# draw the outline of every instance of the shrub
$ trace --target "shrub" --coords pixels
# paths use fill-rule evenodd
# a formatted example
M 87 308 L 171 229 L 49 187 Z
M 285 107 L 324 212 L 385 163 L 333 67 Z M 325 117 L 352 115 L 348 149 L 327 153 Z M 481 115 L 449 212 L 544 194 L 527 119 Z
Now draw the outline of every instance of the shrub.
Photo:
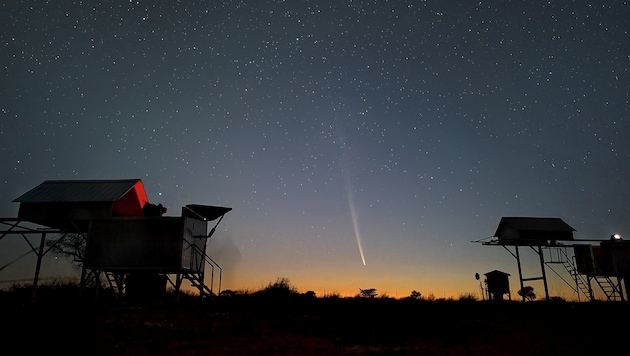
M 285 298 L 297 295 L 298 293 L 296 288 L 290 284 L 289 279 L 283 277 L 277 279 L 275 283 L 270 283 L 268 286 L 257 292 L 254 294 L 261 296 L 275 298 Z
M 235 292 L 231 290 L 227 289 L 220 292 L 219 296 L 224 297 L 233 297 L 235 294 Z
M 477 298 L 475 294 L 473 293 L 463 293 L 459 295 L 458 300 L 458 301 L 463 302 L 472 302 L 477 301 Z
M 342 297 L 341 296 L 339 292 L 333 291 L 331 292 L 329 292 L 324 295 L 324 298 L 338 299 Z
M 378 298 L 384 300 L 391 300 L 395 298 L 389 296 L 387 293 L 388 292 L 385 292 L 381 294 Z

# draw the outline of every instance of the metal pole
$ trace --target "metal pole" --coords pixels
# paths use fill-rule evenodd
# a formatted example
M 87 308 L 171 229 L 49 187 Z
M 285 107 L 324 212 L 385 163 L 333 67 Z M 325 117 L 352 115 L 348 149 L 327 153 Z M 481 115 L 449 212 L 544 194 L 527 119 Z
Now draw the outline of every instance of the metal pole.
M 547 302 L 549 299 L 548 287 L 547 282 L 545 268 L 544 257 L 542 251 L 542 246 L 538 245 L 538 252 L 540 260 L 540 263 L 543 281 L 545 292 Z
M 624 293 L 622 287 L 622 277 L 617 276 L 617 288 L 619 291 L 620 299 L 621 301 L 625 301 Z
M 522 291 L 524 287 L 523 280 L 521 264 L 519 251 L 518 249 L 518 245 L 516 245 L 515 248 L 517 262 L 519 275 L 520 286 L 520 290 Z M 524 302 L 525 300 L 525 296 L 524 292 L 522 298 Z
M 40 241 L 39 251 L 37 255 L 37 261 L 34 278 L 33 285 L 33 287 L 31 299 L 31 303 L 34 303 L 36 298 L 36 292 L 38 287 L 38 283 L 39 275 L 41 267 L 41 261 L 44 254 L 44 250 L 46 237 L 46 233 L 44 232 L 41 237 L 41 243 Z

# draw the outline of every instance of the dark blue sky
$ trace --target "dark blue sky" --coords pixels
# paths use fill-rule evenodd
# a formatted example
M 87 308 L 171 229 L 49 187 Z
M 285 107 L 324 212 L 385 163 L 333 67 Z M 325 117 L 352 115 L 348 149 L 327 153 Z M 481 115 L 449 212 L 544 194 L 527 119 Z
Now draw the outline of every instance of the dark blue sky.
M 627 178 L 630 174 L 629 112 L 630 82 L 630 6 L 627 1 L 500 1 L 339 1 L 53 1 L 11 1 L 0 5 L 0 136 L 1 148 L 0 215 L 10 217 L 17 213 L 15 198 L 47 179 L 142 178 L 151 202 L 167 205 L 170 215 L 179 215 L 181 206 L 192 203 L 232 207 L 208 251 L 225 269 L 224 286 L 233 289 L 258 288 L 279 277 L 288 277 L 298 288 L 356 293 L 359 288 L 373 288 L 403 297 L 412 290 L 447 295 L 477 291 L 474 273 L 499 269 L 517 276 L 516 265 L 507 252 L 469 242 L 493 235 L 502 215 L 559 217 L 576 229 L 576 238 L 604 239 L 614 232 L 630 234 Z M 25 246 L 2 240 L 2 262 L 25 250 Z M 10 278 L 31 277 L 13 267 Z

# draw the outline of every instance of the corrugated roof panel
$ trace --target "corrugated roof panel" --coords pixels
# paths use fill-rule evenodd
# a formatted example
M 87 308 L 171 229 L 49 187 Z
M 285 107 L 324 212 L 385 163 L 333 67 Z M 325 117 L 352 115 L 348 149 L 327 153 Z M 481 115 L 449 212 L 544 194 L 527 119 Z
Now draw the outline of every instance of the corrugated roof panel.
M 562 219 L 558 218 L 523 217 L 502 217 L 499 228 L 506 224 L 518 230 L 551 231 L 576 231 L 572 227 L 565 223 Z
M 141 179 L 124 179 L 122 180 L 48 180 L 19 197 L 14 200 L 14 202 L 27 203 L 77 202 L 112 202 L 118 200 L 128 192 Z

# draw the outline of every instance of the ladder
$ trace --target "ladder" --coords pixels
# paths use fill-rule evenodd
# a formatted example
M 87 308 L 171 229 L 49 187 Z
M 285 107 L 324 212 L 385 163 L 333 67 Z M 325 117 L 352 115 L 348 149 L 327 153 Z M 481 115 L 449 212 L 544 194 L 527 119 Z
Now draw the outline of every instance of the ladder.
M 624 299 L 623 295 L 618 285 L 613 282 L 609 276 L 594 276 L 593 278 L 599 286 L 604 293 L 608 301 L 623 301 Z
M 587 279 L 585 280 L 584 276 L 579 273 L 575 265 L 575 262 L 571 260 L 566 260 L 568 261 L 563 262 L 563 265 L 571 277 L 575 284 L 576 288 L 574 289 L 578 295 L 578 301 L 580 301 L 580 293 L 590 300 L 594 300 L 594 297 L 592 289 L 589 284 Z
M 579 302 L 581 294 L 591 301 L 594 300 L 593 292 L 587 277 L 586 277 L 579 273 L 576 266 L 575 255 L 570 258 L 566 250 L 566 246 L 555 246 L 546 248 L 549 252 L 549 261 L 545 262 L 547 264 L 558 264 L 562 265 L 572 279 L 575 286 L 573 286 L 566 281 L 565 282 L 577 295 Z M 562 279 L 564 279 L 558 275 Z
M 124 274 L 120 273 L 111 272 L 105 271 L 104 274 L 106 278 L 108 284 L 111 289 L 115 292 L 115 296 L 117 300 L 123 299 L 124 293 L 124 278 L 125 278 Z

